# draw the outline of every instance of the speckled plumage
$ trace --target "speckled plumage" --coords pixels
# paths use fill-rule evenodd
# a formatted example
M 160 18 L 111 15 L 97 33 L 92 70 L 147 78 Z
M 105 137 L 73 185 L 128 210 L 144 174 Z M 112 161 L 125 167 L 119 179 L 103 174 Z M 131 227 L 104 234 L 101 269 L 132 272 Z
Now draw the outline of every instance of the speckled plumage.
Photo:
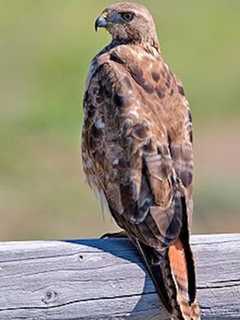
M 110 22 L 107 28 L 113 37 L 113 41 L 95 57 L 91 63 L 84 100 L 84 122 L 82 134 L 82 155 L 84 171 L 91 186 L 105 197 L 111 213 L 118 225 L 125 230 L 143 255 L 158 292 L 173 319 L 200 319 L 199 311 L 195 295 L 195 274 L 193 258 L 189 242 L 189 232 L 192 214 L 192 181 L 193 173 L 192 128 L 190 109 L 182 86 L 163 59 L 161 55 L 152 17 L 144 7 L 130 3 L 118 3 L 104 11 Z M 121 11 L 134 12 L 135 21 L 131 23 L 122 23 L 120 18 L 115 17 Z M 142 21 L 149 22 L 149 34 L 145 37 L 146 27 Z M 137 27 L 139 35 L 134 37 Z

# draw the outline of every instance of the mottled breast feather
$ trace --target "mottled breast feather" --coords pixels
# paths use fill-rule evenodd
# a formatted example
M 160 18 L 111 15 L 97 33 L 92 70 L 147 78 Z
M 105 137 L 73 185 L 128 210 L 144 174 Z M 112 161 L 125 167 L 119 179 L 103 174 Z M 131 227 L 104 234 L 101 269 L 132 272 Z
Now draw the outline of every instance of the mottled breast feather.
M 110 205 L 121 215 L 125 217 L 128 221 L 139 225 L 148 215 L 154 217 L 155 205 L 162 210 L 170 211 L 171 205 L 179 201 L 173 199 L 180 196 L 183 191 L 191 198 L 192 171 L 193 166 L 190 122 L 188 105 L 182 88 L 159 54 L 155 56 L 136 46 L 121 45 L 107 51 L 96 58 L 93 63 L 94 66 L 85 96 L 84 105 L 85 118 L 83 134 L 83 156 L 84 168 L 91 184 L 106 195 Z M 174 222 L 182 221 L 181 217 Z

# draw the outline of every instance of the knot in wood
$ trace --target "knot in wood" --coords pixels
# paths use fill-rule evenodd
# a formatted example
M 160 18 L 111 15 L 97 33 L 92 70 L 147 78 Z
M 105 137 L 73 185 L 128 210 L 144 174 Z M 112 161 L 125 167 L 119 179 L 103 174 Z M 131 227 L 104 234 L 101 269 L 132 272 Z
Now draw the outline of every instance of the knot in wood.
M 48 290 L 45 295 L 43 299 L 42 297 L 42 302 L 46 303 L 44 304 L 49 304 L 54 302 L 56 300 L 57 296 L 58 295 L 56 291 L 52 290 Z

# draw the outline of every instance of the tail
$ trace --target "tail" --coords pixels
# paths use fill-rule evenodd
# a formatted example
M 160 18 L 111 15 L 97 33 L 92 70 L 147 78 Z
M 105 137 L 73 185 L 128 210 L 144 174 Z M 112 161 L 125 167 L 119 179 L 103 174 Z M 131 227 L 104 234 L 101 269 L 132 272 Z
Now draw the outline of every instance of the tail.
M 179 239 L 175 243 L 171 245 L 168 251 L 168 258 L 170 271 L 174 280 L 177 291 L 177 300 L 180 307 L 183 319 L 190 320 L 200 320 L 200 309 L 198 304 L 196 301 L 196 287 L 195 270 L 193 257 L 191 249 L 189 244 L 186 244 Z
M 163 256 L 155 249 L 143 244 L 136 240 L 136 245 L 145 262 L 148 271 L 152 279 L 158 294 L 162 302 L 171 316 L 171 320 L 200 320 L 200 310 L 195 298 L 195 273 L 191 273 L 194 268 L 193 259 L 189 261 L 187 255 L 178 241 L 169 248 Z

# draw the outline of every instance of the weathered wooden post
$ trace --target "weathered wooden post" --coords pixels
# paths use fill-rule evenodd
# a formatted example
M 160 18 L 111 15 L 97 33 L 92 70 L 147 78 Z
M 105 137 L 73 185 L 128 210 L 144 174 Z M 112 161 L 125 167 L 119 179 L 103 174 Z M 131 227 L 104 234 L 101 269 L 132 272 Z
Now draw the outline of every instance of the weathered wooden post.
M 146 272 L 141 260 L 135 250 L 127 240 L 93 240 L 59 241 L 15 242 L 0 243 L 0 320 L 71 320 L 94 319 L 98 320 L 119 319 L 169 319 L 156 294 L 152 283 Z M 202 312 L 202 319 L 240 319 L 240 235 L 204 235 L 202 236 L 193 236 L 192 241 L 198 268 L 198 291 Z

